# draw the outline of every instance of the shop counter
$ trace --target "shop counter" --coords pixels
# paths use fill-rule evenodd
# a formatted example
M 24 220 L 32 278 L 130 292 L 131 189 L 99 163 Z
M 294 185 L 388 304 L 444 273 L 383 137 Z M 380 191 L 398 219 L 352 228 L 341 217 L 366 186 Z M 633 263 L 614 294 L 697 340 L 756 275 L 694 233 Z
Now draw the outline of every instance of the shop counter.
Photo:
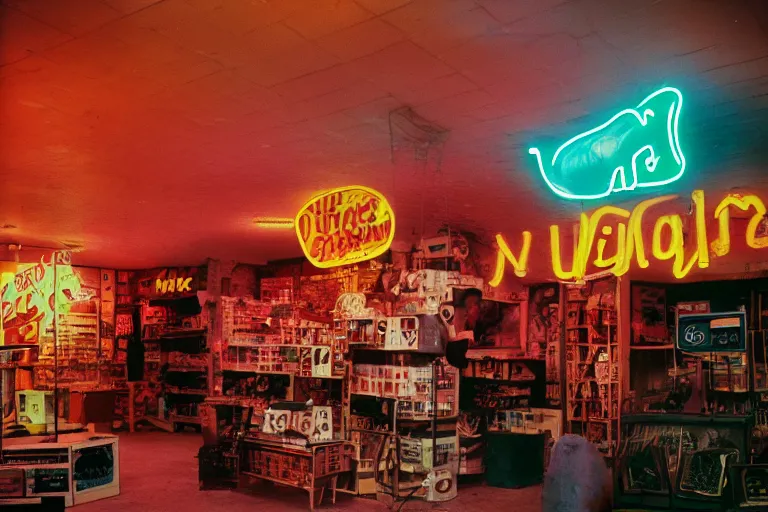
M 332 503 L 335 503 L 337 479 L 340 474 L 350 471 L 355 447 L 346 441 L 332 441 L 313 444 L 305 447 L 258 439 L 246 439 L 243 443 L 243 467 L 241 474 L 251 477 L 305 490 L 309 493 L 310 511 L 321 503 L 326 487 L 330 490 Z
M 45 499 L 62 499 L 67 507 L 118 495 L 120 490 L 119 483 L 119 460 L 118 437 L 113 435 L 96 435 L 88 433 L 60 434 L 57 442 L 44 442 L 52 437 L 39 436 L 3 439 L 3 463 L 0 467 L 0 507 L 11 502 L 38 503 Z

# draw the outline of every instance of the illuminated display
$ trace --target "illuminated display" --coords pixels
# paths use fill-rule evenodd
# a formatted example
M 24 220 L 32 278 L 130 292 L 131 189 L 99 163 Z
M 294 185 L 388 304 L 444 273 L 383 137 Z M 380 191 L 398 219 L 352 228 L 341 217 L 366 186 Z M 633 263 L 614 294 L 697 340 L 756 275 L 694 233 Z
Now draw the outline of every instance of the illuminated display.
M 294 225 L 301 247 L 308 260 L 317 267 L 326 268 L 355 263 L 371 259 L 383 254 L 391 245 L 395 231 L 395 219 L 394 212 L 384 196 L 372 189 L 360 186 L 350 186 L 330 190 L 311 199 L 297 213 Z
M 15 274 L 3 274 L 8 276 L 0 289 L 3 337 L 6 344 L 27 343 L 36 343 L 47 327 L 52 325 L 54 308 L 54 275 L 52 261 L 46 262 L 42 259 L 40 263 L 20 265 Z M 57 265 L 56 269 L 57 291 L 56 304 L 60 313 L 66 313 L 72 302 L 85 299 L 80 279 L 71 265 Z M 60 256 L 56 254 L 52 258 L 60 260 Z
M 529 153 L 535 157 L 542 177 L 553 192 L 562 198 L 582 200 L 603 198 L 613 193 L 644 187 L 657 187 L 676 181 L 683 175 L 686 165 L 685 157 L 680 146 L 678 128 L 683 99 L 680 90 L 670 87 L 663 87 L 644 99 L 636 108 L 623 110 L 601 125 L 571 138 L 551 152 L 535 147 L 529 149 Z
M 193 292 L 192 284 L 193 278 L 182 275 L 177 277 L 174 271 L 163 271 L 163 274 L 155 280 L 155 293 L 158 295 L 165 295 L 177 293 Z
M 630 269 L 633 259 L 641 269 L 650 266 L 642 229 L 649 209 L 679 198 L 673 194 L 642 201 L 631 211 L 612 206 L 600 207 L 591 214 L 581 213 L 570 268 L 564 268 L 562 256 L 560 228 L 555 225 L 550 227 L 551 269 L 557 278 L 564 281 L 579 281 L 585 277 L 590 267 L 603 269 L 617 276 L 625 275 Z M 730 253 L 730 209 L 735 208 L 742 211 L 753 211 L 745 237 L 746 244 L 753 249 L 768 248 L 768 236 L 758 236 L 766 214 L 766 208 L 761 199 L 753 195 L 729 195 L 721 201 L 715 210 L 714 217 L 717 221 L 717 237 L 710 245 L 707 233 L 708 225 L 705 210 L 705 199 L 703 191 L 697 190 L 691 194 L 692 206 L 691 217 L 693 221 L 690 231 L 686 232 L 682 215 L 661 215 L 654 219 L 651 240 L 651 254 L 657 261 L 672 261 L 672 275 L 678 279 L 685 278 L 694 267 L 706 268 L 710 265 L 709 250 L 719 257 Z M 502 235 L 497 235 L 498 252 L 495 274 L 489 285 L 498 287 L 503 278 L 507 260 L 511 263 L 517 276 L 524 277 L 527 272 L 527 261 L 532 239 L 530 232 L 525 232 L 523 247 L 517 259 L 512 253 Z M 615 247 L 615 253 L 606 255 L 607 247 Z
M 134 273 L 132 279 L 135 283 L 135 292 L 138 297 L 147 298 L 153 298 L 160 297 L 165 298 L 174 297 L 174 298 L 195 296 L 200 289 L 205 289 L 207 274 L 204 267 L 180 267 L 176 268 L 149 269 Z

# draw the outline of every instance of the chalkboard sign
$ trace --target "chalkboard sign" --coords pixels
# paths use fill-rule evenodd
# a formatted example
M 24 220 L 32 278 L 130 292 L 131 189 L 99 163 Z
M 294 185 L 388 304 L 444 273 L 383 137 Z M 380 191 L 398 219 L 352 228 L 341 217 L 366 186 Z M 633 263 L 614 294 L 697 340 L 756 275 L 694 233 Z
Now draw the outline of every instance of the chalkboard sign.
M 677 323 L 677 347 L 681 350 L 689 352 L 744 352 L 746 348 L 746 312 L 736 312 L 697 314 L 678 316 Z
M 81 448 L 73 451 L 74 468 L 73 477 L 76 491 L 78 492 L 97 487 L 101 487 L 112 483 L 114 479 L 114 456 L 112 443 L 104 445 Z

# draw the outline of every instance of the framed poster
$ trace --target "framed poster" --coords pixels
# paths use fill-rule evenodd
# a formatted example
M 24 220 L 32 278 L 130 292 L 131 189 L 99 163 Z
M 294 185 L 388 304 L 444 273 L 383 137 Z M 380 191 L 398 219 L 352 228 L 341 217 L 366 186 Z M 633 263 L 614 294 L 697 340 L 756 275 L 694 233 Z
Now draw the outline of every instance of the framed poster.
M 669 342 L 669 334 L 666 321 L 666 292 L 665 288 L 638 285 L 632 287 L 632 321 L 631 325 L 633 345 L 656 344 L 664 344 Z
M 332 364 L 331 349 L 330 347 L 311 347 L 311 377 L 330 377 Z
M 478 305 L 477 317 L 474 323 L 474 341 L 470 348 L 513 348 L 522 349 L 522 338 L 521 334 L 522 324 L 521 318 L 522 310 L 522 303 L 512 303 L 483 300 Z M 474 314 L 473 306 L 469 306 L 468 317 Z
M 526 348 L 526 354 L 530 357 L 543 359 L 548 352 L 548 345 L 556 345 L 552 348 L 556 351 L 560 336 L 559 301 L 559 286 L 553 283 L 531 287 L 529 294 L 530 298 L 528 304 L 528 342 Z

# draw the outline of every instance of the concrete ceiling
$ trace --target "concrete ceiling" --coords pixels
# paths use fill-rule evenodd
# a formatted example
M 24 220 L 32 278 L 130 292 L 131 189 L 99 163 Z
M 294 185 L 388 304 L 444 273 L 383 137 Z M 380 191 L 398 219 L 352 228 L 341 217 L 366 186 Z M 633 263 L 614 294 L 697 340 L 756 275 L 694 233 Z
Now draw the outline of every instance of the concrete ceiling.
M 255 230 L 251 220 L 258 215 L 289 217 L 314 193 L 333 186 L 356 184 L 374 187 L 388 196 L 398 216 L 398 239 L 408 241 L 445 224 L 483 234 L 543 229 L 548 223 L 573 221 L 582 206 L 556 200 L 542 182 L 524 147 L 539 137 L 570 137 L 574 130 L 635 103 L 664 83 L 685 91 L 684 116 L 690 164 L 685 178 L 672 189 L 686 195 L 696 186 L 721 193 L 738 186 L 768 191 L 768 109 L 768 25 L 762 1 L 702 0 L 180 0 L 1 0 L 0 81 L 0 238 L 0 242 L 70 242 L 85 246 L 77 262 L 127 268 L 171 264 L 197 264 L 208 256 L 254 263 L 301 254 L 293 232 Z M 451 134 L 442 149 L 421 162 L 406 150 L 392 153 L 389 112 L 405 105 Z

